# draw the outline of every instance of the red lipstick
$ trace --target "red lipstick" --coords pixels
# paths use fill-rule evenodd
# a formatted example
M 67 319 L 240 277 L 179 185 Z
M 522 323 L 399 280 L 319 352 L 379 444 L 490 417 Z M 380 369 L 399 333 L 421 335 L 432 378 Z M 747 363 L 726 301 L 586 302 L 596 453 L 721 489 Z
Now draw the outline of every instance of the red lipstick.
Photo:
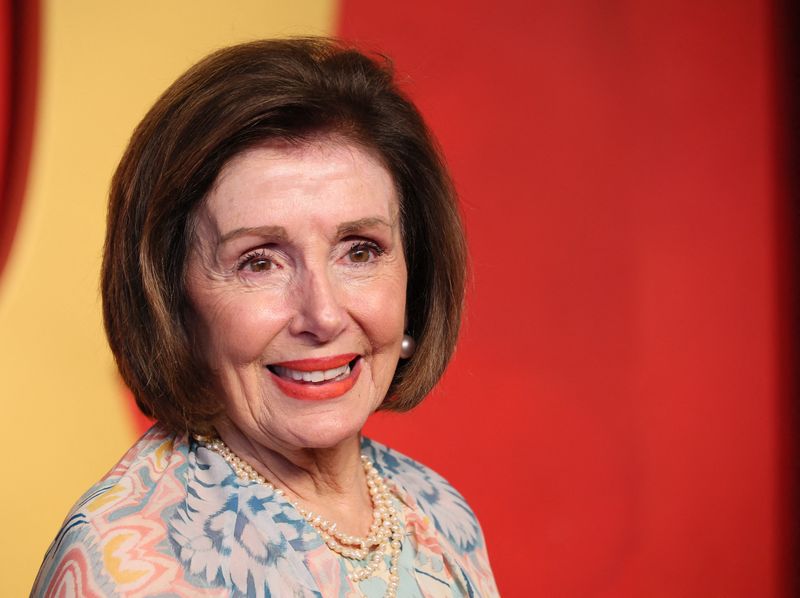
M 279 376 L 270 367 L 268 370 L 277 387 L 286 395 L 295 399 L 308 400 L 323 400 L 336 398 L 341 396 L 351 389 L 357 381 L 361 371 L 361 359 L 355 363 L 347 377 L 341 380 L 335 379 L 319 382 L 308 382 Z M 304 372 L 327 370 L 337 368 L 349 363 L 357 358 L 358 354 L 347 354 L 332 357 L 308 359 L 277 363 L 272 365 Z
M 327 357 L 303 359 L 270 364 L 274 366 L 278 366 L 300 371 L 305 371 L 328 370 L 342 366 L 354 360 L 359 355 L 353 353 Z

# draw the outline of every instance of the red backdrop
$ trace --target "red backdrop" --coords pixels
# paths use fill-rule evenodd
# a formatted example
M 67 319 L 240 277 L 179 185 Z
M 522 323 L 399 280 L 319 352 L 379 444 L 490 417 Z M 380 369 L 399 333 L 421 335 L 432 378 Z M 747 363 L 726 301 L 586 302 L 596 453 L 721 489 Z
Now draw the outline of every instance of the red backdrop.
M 6 174 L 6 165 L 9 143 L 9 128 L 11 104 L 11 65 L 12 55 L 11 32 L 11 0 L 0 0 L 0 239 L 2 239 L 5 207 L 6 203 L 5 194 L 1 191 L 5 188 Z M 2 257 L 0 253 L 0 272 L 2 272 Z
M 10 251 L 24 197 L 32 145 L 38 76 L 39 42 L 39 0 L 29 0 L 17 2 L 10 0 L 0 0 L 0 272 L 1 276 Z
M 778 250 L 771 14 L 769 4 L 755 1 L 592 2 L 457 1 L 384 3 L 344 0 L 340 16 L 340 35 L 388 52 L 407 81 L 407 87 L 439 135 L 461 193 L 473 260 L 468 316 L 457 358 L 435 396 L 415 414 L 378 418 L 368 432 L 440 469 L 468 497 L 482 521 L 503 596 L 774 596 L 780 594 L 780 401 L 778 284 L 782 262 Z

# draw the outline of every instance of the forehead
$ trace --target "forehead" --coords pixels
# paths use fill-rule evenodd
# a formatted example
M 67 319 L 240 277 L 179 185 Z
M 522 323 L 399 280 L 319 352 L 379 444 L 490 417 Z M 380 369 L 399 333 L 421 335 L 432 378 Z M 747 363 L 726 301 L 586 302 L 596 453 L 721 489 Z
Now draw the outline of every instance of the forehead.
M 257 224 L 254 220 L 262 220 L 261 224 L 292 217 L 311 219 L 351 219 L 355 217 L 376 216 L 395 222 L 399 207 L 398 195 L 393 179 L 376 152 L 340 137 L 324 137 L 300 143 L 272 141 L 241 152 L 224 166 L 206 197 L 200 212 L 220 229 L 236 226 L 249 226 Z

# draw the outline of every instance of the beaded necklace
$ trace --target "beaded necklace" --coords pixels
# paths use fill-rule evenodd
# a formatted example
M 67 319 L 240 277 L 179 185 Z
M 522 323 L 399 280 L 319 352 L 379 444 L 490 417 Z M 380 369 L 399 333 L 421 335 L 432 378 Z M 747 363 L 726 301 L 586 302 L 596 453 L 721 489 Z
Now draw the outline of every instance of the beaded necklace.
M 353 566 L 353 570 L 348 576 L 352 581 L 359 582 L 374 576 L 384 562 L 384 555 L 389 556 L 388 579 L 386 598 L 396 598 L 399 581 L 398 564 L 402 546 L 403 530 L 388 487 L 369 459 L 362 454 L 361 459 L 367 478 L 367 484 L 373 508 L 373 518 L 367 537 L 348 535 L 338 529 L 336 524 L 311 511 L 307 510 L 296 501 L 289 500 L 282 489 L 276 487 L 244 460 L 234 453 L 220 438 L 194 435 L 199 444 L 217 453 L 229 464 L 240 479 L 258 482 L 278 496 L 285 497 L 296 510 L 316 531 L 329 549 L 348 560 L 368 560 L 365 566 Z

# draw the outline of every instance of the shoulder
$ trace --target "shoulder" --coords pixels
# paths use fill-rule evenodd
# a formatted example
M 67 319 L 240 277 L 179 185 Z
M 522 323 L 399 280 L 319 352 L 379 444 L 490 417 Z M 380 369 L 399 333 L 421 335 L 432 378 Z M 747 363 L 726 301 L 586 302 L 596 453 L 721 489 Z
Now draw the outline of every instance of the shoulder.
M 424 513 L 433 521 L 438 532 L 460 553 L 467 554 L 485 550 L 485 543 L 479 523 L 473 511 L 463 496 L 444 478 L 432 469 L 401 453 L 375 441 L 364 438 L 362 444 L 362 451 L 372 460 L 383 475 L 391 480 L 410 496 Z
M 185 486 L 184 472 L 187 464 L 188 445 L 185 439 L 176 438 L 154 426 L 129 449 L 118 463 L 98 482 L 89 489 L 74 505 L 68 518 L 77 516 L 89 523 L 95 523 L 101 527 L 103 522 L 115 522 L 127 519 L 141 519 L 152 518 L 159 509 L 182 497 Z
M 159 545 L 165 536 L 167 514 L 181 501 L 185 493 L 184 473 L 188 445 L 183 441 L 154 428 L 145 434 L 101 480 L 93 486 L 76 502 L 49 548 L 36 581 L 32 595 L 47 595 L 57 588 L 78 591 L 79 595 L 105 594 L 135 580 L 131 576 L 138 578 L 165 571 L 163 553 Z M 121 563 L 142 565 L 138 573 L 126 566 L 123 570 L 118 567 Z

